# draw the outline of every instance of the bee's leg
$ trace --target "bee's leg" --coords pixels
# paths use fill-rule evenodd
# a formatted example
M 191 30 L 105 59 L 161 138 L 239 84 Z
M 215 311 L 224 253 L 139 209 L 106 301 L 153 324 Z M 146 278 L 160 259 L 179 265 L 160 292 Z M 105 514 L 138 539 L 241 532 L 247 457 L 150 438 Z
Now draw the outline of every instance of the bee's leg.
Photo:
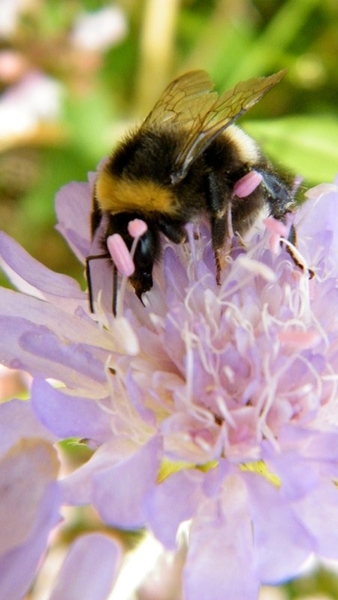
M 117 310 L 118 290 L 118 271 L 116 266 L 113 262 L 113 269 L 112 290 L 112 312 L 115 318 L 117 315 Z
M 288 241 L 292 243 L 293 245 L 297 246 L 297 232 L 295 227 L 292 223 L 288 237 Z
M 93 199 L 92 202 L 92 210 L 90 220 L 91 238 L 93 239 L 94 236 L 100 224 L 102 217 L 102 212 L 99 205 L 94 193 Z
M 219 286 L 221 283 L 221 273 L 225 264 L 224 249 L 225 243 L 229 234 L 228 218 L 229 214 L 229 205 L 231 194 L 231 190 L 229 187 L 229 195 L 224 190 L 220 190 L 215 177 L 212 172 L 208 174 L 208 199 L 209 217 L 211 228 L 211 232 L 212 244 L 214 252 L 216 271 L 216 281 Z
M 286 249 L 288 253 L 291 257 L 295 265 L 304 271 L 305 269 L 304 264 L 302 264 L 298 258 L 293 250 L 292 246 L 286 245 Z M 297 246 L 297 236 L 295 227 L 292 224 L 287 240 L 289 242 L 295 247 Z
M 283 180 L 276 174 L 263 169 L 258 171 L 262 177 L 262 184 L 265 200 L 269 206 L 270 214 L 276 219 L 285 223 L 286 221 L 287 214 L 293 211 L 295 207 L 295 202 L 292 191 L 290 188 L 289 182 Z
M 221 274 L 225 264 L 225 257 L 224 246 L 226 238 L 227 228 L 227 215 L 218 213 L 215 217 L 213 214 L 210 220 L 211 226 L 211 231 L 212 243 L 214 254 L 216 270 L 216 281 L 217 285 L 221 285 Z
M 187 238 L 185 227 L 185 223 L 182 223 L 182 221 L 177 219 L 159 219 L 158 224 L 159 227 L 162 232 L 168 239 L 177 244 L 184 242 Z
M 91 255 L 86 257 L 86 276 L 88 288 L 88 292 L 89 308 L 90 312 L 93 313 L 95 312 L 94 307 L 94 297 L 92 281 L 90 269 L 90 262 L 93 260 L 110 258 L 110 256 L 107 252 L 103 254 L 97 255 Z
M 295 252 L 294 248 L 297 249 L 297 232 L 295 226 L 291 225 L 290 231 L 287 240 L 289 242 L 293 245 L 291 247 L 288 243 L 285 248 L 292 259 L 295 265 L 303 271 L 308 273 L 309 279 L 312 279 L 316 273 L 312 269 L 307 267 L 302 261 L 301 263 L 301 257 Z
M 216 271 L 216 281 L 217 285 L 221 286 L 221 275 L 223 268 L 223 262 L 221 259 L 221 253 L 220 249 L 215 249 L 214 252 Z
M 292 188 L 288 182 L 284 181 L 276 174 L 262 169 L 260 172 L 262 176 L 262 183 L 265 194 L 266 201 L 269 207 L 270 213 L 275 219 L 286 225 L 288 216 L 296 207 L 294 196 L 297 189 L 297 182 Z M 292 224 L 285 243 L 284 244 L 295 265 L 303 271 L 308 273 L 310 278 L 314 277 L 314 272 L 305 266 L 301 259 L 300 255 L 297 251 L 297 234 L 295 226 Z

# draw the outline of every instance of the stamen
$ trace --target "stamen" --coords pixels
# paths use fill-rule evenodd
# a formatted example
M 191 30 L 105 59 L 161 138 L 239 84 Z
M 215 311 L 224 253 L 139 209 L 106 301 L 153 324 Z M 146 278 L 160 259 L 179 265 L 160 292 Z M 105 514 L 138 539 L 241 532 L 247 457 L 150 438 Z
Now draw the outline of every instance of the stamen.
M 128 231 L 130 235 L 134 238 L 130 251 L 128 249 L 123 239 L 122 240 L 125 247 L 122 252 L 122 248 L 121 246 L 122 257 L 126 263 L 128 265 L 133 267 L 131 271 L 125 270 L 123 273 L 117 265 L 116 265 L 119 271 L 123 276 L 120 287 L 119 294 L 119 298 L 118 307 L 116 308 L 116 312 L 117 316 L 122 316 L 123 299 L 126 287 L 127 279 L 135 270 L 135 266 L 133 260 L 138 242 L 140 238 L 147 230 L 148 226 L 143 220 L 139 219 L 134 219 L 128 222 Z
M 304 348 L 306 349 L 315 347 L 321 340 L 320 334 L 315 330 L 302 331 L 292 330 L 287 330 L 279 333 L 279 339 L 282 343 L 293 346 L 297 347 L 300 349 Z
M 147 231 L 148 227 L 146 222 L 140 219 L 134 219 L 128 222 L 128 231 L 130 235 L 134 238 L 130 252 L 131 258 L 133 259 L 136 250 L 137 244 L 141 236 Z
M 120 234 L 115 233 L 111 235 L 107 238 L 107 246 L 112 259 L 117 269 L 121 275 L 128 277 L 132 275 L 135 269 L 131 254 L 128 249 L 126 244 Z
M 259 275 L 269 282 L 275 282 L 277 277 L 275 272 L 269 267 L 263 263 L 255 259 L 250 258 L 245 255 L 240 255 L 237 259 L 238 263 L 252 273 L 256 275 Z
M 265 219 L 264 219 L 263 223 L 266 227 L 269 232 L 277 234 L 282 237 L 287 238 L 289 234 L 290 226 L 289 226 L 274 218 L 270 216 Z
M 146 222 L 140 219 L 134 219 L 128 223 L 128 231 L 129 233 L 134 239 L 139 238 L 146 232 L 148 228 Z
M 291 224 L 286 224 L 270 216 L 263 220 L 263 223 L 266 227 L 267 231 L 271 234 L 269 238 L 269 245 L 271 252 L 275 255 L 277 255 L 280 249 L 281 243 L 281 238 L 287 239 L 289 235 L 290 231 Z
M 248 196 L 258 187 L 261 182 L 263 178 L 261 174 L 253 170 L 248 173 L 238 180 L 235 184 L 233 190 L 234 195 L 240 198 L 244 198 Z

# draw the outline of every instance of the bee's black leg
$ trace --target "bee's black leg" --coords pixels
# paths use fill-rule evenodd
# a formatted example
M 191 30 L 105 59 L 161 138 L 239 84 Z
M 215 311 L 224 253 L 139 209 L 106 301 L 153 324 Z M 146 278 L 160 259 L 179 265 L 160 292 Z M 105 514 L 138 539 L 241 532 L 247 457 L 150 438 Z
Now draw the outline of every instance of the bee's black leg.
M 295 189 L 291 189 L 289 185 L 275 174 L 262 170 L 260 172 L 263 178 L 262 183 L 265 193 L 266 201 L 269 205 L 270 213 L 274 218 L 286 224 L 287 220 L 287 215 L 293 211 L 296 206 L 294 198 L 295 193 Z M 292 247 L 297 248 L 297 232 L 295 227 L 292 223 L 287 240 L 290 244 L 284 244 L 295 265 L 303 271 L 308 273 L 310 278 L 314 277 L 314 272 L 303 264 Z
M 171 219 L 169 222 L 169 219 L 163 220 L 160 219 L 158 223 L 160 229 L 165 236 L 174 243 L 178 244 L 185 241 L 187 236 L 186 231 L 184 225 L 181 220 L 175 219 Z
M 263 170 L 256 169 L 262 176 L 262 182 L 261 184 L 263 188 L 265 200 L 269 206 L 270 214 L 275 218 L 285 223 L 287 214 L 293 211 L 296 205 L 292 191 L 288 182 L 284 181 L 276 174 L 262 169 Z
M 89 308 L 90 312 L 93 313 L 95 312 L 94 307 L 94 298 L 92 282 L 90 270 L 90 262 L 93 260 L 99 259 L 110 258 L 110 254 L 104 253 L 106 254 L 96 255 L 91 255 L 86 257 L 86 276 L 88 288 L 88 292 Z
M 292 225 L 289 233 L 288 240 L 293 246 L 287 245 L 286 249 L 288 253 L 292 259 L 295 265 L 303 271 L 308 273 L 309 279 L 312 279 L 316 273 L 311 269 L 306 267 L 299 259 L 296 254 L 293 250 L 292 246 L 297 247 L 297 234 L 296 229 L 294 225 Z
M 118 272 L 116 267 L 114 263 L 113 266 L 113 276 L 112 297 L 112 312 L 115 318 L 117 315 L 117 308 L 118 288 Z
M 220 190 L 215 177 L 213 173 L 209 173 L 208 178 L 208 200 L 209 216 L 211 231 L 212 244 L 214 252 L 216 271 L 216 281 L 217 285 L 221 285 L 221 274 L 224 265 L 223 252 L 229 229 L 228 228 L 228 215 L 229 203 L 231 196 L 231 190 L 229 187 L 229 195 L 224 190 Z
M 92 210 L 90 218 L 91 239 L 92 237 L 92 240 L 101 222 L 102 216 L 102 212 L 100 208 L 100 206 L 96 198 L 94 193 L 92 204 Z

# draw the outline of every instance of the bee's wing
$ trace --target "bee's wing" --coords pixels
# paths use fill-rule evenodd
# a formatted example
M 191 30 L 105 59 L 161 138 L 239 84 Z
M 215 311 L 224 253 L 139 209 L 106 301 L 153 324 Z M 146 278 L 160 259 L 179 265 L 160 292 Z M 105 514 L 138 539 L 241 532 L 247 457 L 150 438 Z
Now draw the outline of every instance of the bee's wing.
M 195 130 L 195 123 L 207 114 L 218 99 L 218 94 L 211 91 L 214 86 L 206 72 L 202 70 L 191 71 L 179 77 L 170 83 L 164 91 L 150 113 L 142 124 L 142 128 L 154 125 L 173 124 L 177 124 L 188 128 L 193 127 Z
M 223 93 L 219 98 L 217 94 L 204 92 L 201 97 L 208 107 L 199 112 L 195 111 L 195 101 L 197 110 L 199 103 L 199 98 L 196 93 L 192 99 L 194 119 L 187 132 L 184 145 L 181 149 L 175 161 L 176 167 L 172 175 L 172 182 L 175 183 L 184 178 L 190 165 L 208 146 L 211 142 L 242 114 L 257 102 L 276 84 L 280 81 L 287 71 L 283 70 L 268 77 L 254 78 L 238 83 L 234 88 Z M 187 106 L 189 103 L 189 96 L 187 96 Z M 179 119 L 184 125 L 184 119 Z

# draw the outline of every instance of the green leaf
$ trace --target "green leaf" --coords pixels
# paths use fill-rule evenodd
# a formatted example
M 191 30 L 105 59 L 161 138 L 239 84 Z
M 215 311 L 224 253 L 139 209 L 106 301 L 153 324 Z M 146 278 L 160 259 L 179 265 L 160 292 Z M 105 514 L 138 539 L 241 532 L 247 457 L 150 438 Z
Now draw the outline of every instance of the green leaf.
M 245 122 L 245 130 L 261 144 L 264 151 L 272 160 L 283 165 L 296 174 L 302 176 L 312 184 L 323 182 L 332 182 L 338 171 L 338 121 L 334 116 L 293 116 L 280 119 L 265 121 Z

